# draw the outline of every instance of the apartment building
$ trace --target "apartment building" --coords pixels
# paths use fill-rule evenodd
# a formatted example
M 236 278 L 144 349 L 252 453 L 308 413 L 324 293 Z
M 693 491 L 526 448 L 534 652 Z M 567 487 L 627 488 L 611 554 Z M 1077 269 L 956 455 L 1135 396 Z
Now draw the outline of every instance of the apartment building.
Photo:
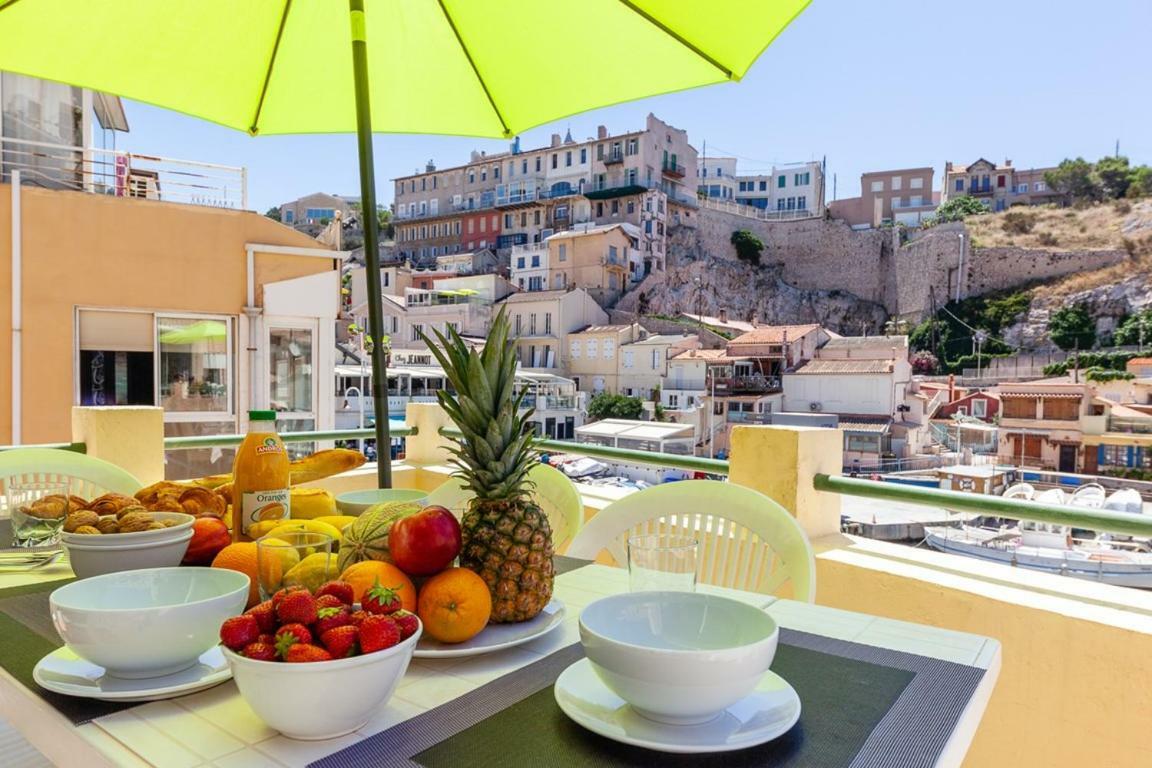
M 345 220 L 352 212 L 352 200 L 341 196 L 317 192 L 280 205 L 279 207 L 281 222 L 290 226 L 323 225 L 335 219 L 338 211 Z
M 967 195 L 979 199 L 992 211 L 1002 211 L 1013 205 L 1036 205 L 1058 202 L 1061 197 L 1059 193 L 1049 188 L 1044 178 L 1047 172 L 1057 170 L 1053 167 L 1024 169 L 1015 168 L 1010 159 L 1006 159 L 1003 165 L 996 165 L 982 157 L 967 166 L 949 162 L 945 164 L 944 180 L 941 199 L 946 201 L 952 198 Z
M 568 375 L 576 382 L 578 390 L 594 394 L 605 392 L 612 394 L 622 394 L 619 355 L 624 346 L 647 337 L 647 333 L 639 324 L 623 325 L 602 324 L 590 326 L 567 336 L 568 362 Z
M 1085 465 L 1082 417 L 1095 415 L 1094 405 L 1090 388 L 1087 384 L 1073 382 L 1069 376 L 1054 379 L 1004 384 L 998 389 L 1001 402 L 999 439 L 999 460 L 1006 464 L 1052 469 L 1064 472 L 1081 472 Z
M 813 215 L 823 215 L 825 190 L 823 164 L 815 161 L 772 167 L 769 172 L 741 173 L 737 166 L 737 159 L 729 157 L 701 157 L 698 162 L 698 194 L 707 199 L 732 202 L 786 215 L 799 215 L 807 212 Z
M 522 290 L 533 291 L 563 289 L 572 286 L 583 288 L 603 306 L 610 305 L 635 283 L 643 279 L 643 258 L 639 247 L 641 236 L 639 229 L 630 223 L 599 225 L 586 224 L 550 236 L 541 244 L 513 246 L 510 258 L 510 279 Z
M 494 249 L 485 248 L 480 250 L 437 256 L 435 260 L 436 270 L 444 272 L 449 272 L 461 275 L 476 275 L 494 272 L 500 264 Z
M 566 336 L 590 325 L 607 325 L 609 321 L 606 313 L 585 290 L 577 289 L 514 293 L 497 302 L 508 314 L 517 346 L 518 359 L 522 368 L 567 375 L 569 363 L 568 350 L 564 343 Z
M 663 400 L 662 388 L 669 375 L 669 360 L 689 350 L 698 350 L 702 347 L 699 337 L 692 334 L 650 334 L 620 346 L 617 361 L 617 381 L 620 394 L 647 400 Z
M 919 226 L 923 218 L 933 214 L 937 206 L 938 195 L 933 192 L 934 169 L 930 167 L 911 168 L 868 172 L 861 175 L 861 193 L 858 197 L 835 200 L 828 204 L 832 217 L 845 221 L 855 229 L 866 229 L 892 223 L 899 223 L 909 226 Z
M 548 146 L 522 150 L 518 138 L 505 153 L 474 152 L 467 164 L 440 170 L 430 161 L 423 172 L 395 179 L 395 220 L 397 247 L 401 255 L 410 258 L 432 258 L 445 254 L 490 247 L 502 249 L 542 242 L 550 235 L 582 223 L 632 223 L 641 230 L 640 250 L 644 253 L 645 269 L 664 269 L 665 231 L 669 205 L 695 205 L 696 156 L 685 131 L 672 127 L 650 114 L 643 130 L 613 136 L 601 125 L 595 138 L 579 140 L 554 134 Z

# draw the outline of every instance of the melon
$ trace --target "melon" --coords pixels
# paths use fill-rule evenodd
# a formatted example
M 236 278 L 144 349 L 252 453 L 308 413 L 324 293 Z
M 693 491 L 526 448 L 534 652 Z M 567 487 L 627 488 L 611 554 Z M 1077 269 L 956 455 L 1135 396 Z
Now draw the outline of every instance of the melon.
M 356 521 L 344 529 L 338 557 L 338 568 L 341 573 L 350 566 L 361 561 L 372 560 L 391 562 L 388 541 L 391 527 L 398 520 L 422 510 L 421 504 L 410 502 L 393 502 L 375 504 L 359 516 Z

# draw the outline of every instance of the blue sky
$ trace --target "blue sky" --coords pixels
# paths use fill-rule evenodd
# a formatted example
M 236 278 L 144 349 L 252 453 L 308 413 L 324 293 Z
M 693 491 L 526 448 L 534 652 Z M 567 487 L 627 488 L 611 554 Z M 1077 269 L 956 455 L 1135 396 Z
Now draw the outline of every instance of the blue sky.
M 1078 154 L 1094 160 L 1113 151 L 1116 141 L 1133 162 L 1152 163 L 1152 101 L 1149 97 L 1152 0 L 1097 0 L 1089 4 L 1062 0 L 1004 0 L 998 3 L 954 3 L 937 0 L 815 0 L 760 58 L 742 82 L 663 96 L 592 112 L 523 134 L 523 147 L 546 144 L 551 133 L 570 129 L 576 138 L 592 136 L 600 123 L 614 133 L 641 127 L 648 111 L 685 130 L 699 151 L 738 156 L 746 169 L 763 168 L 773 163 L 828 158 L 828 199 L 836 174 L 839 198 L 858 195 L 861 172 L 932 164 L 940 172 L 946 159 L 966 163 L 982 155 L 997 163 L 1009 157 L 1017 167 L 1044 166 Z M 119 139 L 118 148 L 248 167 L 250 205 L 258 211 L 314 191 L 359 194 L 354 136 L 251 137 L 192 118 L 131 102 L 126 106 L 132 131 Z M 379 135 L 375 144 L 380 202 L 391 203 L 391 177 L 411 172 L 432 157 L 441 167 L 465 161 L 473 148 L 499 152 L 508 142 L 467 138 Z M 574 63 L 595 76 L 595 63 L 590 48 L 578 46 Z

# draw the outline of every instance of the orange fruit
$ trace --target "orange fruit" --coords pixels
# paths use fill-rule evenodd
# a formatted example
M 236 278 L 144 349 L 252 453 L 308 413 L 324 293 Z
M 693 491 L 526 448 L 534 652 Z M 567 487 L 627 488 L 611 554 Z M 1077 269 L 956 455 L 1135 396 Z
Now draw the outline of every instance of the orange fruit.
M 224 568 L 245 573 L 250 578 L 248 608 L 260 602 L 259 585 L 262 577 L 266 584 L 278 584 L 281 579 L 281 564 L 277 558 L 265 563 L 265 574 L 258 573 L 257 546 L 252 542 L 235 542 L 222 549 L 212 561 L 212 567 Z
M 352 585 L 354 593 L 354 602 L 360 602 L 365 592 L 377 583 L 389 588 L 396 588 L 404 609 L 415 613 L 417 604 L 417 591 L 411 579 L 402 571 L 391 563 L 373 560 L 366 560 L 349 566 L 340 574 L 340 579 Z
M 429 579 L 424 585 L 419 594 L 417 614 L 423 625 L 425 633 L 436 640 L 447 643 L 460 643 L 473 637 L 487 626 L 492 609 L 491 594 L 485 581 L 471 570 L 457 567 L 447 569 Z

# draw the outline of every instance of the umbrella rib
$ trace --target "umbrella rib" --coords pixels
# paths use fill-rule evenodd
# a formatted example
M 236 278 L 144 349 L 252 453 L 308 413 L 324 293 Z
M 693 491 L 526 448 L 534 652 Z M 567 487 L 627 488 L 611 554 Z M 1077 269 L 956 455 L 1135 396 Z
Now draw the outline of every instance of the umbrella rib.
M 720 71 L 729 80 L 737 79 L 733 72 L 713 57 L 653 16 L 641 8 L 637 7 L 632 0 L 619 0 L 619 2 L 640 16 Z
M 258 134 L 258 126 L 271 76 L 277 58 L 279 46 L 281 42 L 292 0 L 285 0 L 285 2 L 273 48 L 264 78 L 254 116 L 249 131 L 253 135 Z
M 7 0 L 4 2 L 0 2 L 0 11 L 6 10 L 15 5 L 20 0 Z
M 505 137 L 510 137 L 512 134 L 501 112 L 496 103 L 456 25 L 447 9 L 443 0 L 438 0 L 438 4 L 461 49 L 473 71 L 493 111 L 501 124 Z

